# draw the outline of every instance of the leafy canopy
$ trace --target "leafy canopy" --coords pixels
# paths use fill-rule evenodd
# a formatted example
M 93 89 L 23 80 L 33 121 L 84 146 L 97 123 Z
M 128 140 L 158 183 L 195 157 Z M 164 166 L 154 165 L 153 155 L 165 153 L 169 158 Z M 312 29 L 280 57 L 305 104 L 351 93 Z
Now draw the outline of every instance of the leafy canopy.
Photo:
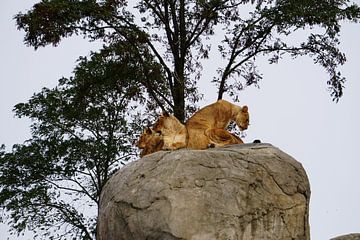
M 347 0 L 244 0 L 240 1 L 228 0 L 161 0 L 141 0 L 137 1 L 113 0 L 77 0 L 43 0 L 26 13 L 20 13 L 16 16 L 18 28 L 26 30 L 25 43 L 36 48 L 50 44 L 56 45 L 64 38 L 75 34 L 84 36 L 92 40 L 101 40 L 107 43 L 121 40 L 133 45 L 139 43 L 146 45 L 166 74 L 166 89 L 172 94 L 170 99 L 158 96 L 162 100 L 168 100 L 163 108 L 173 111 L 180 120 L 184 120 L 189 107 L 201 97 L 196 87 L 201 75 L 201 63 L 203 58 L 208 58 L 210 51 L 219 50 L 225 60 L 218 66 L 218 76 L 214 76 L 214 81 L 218 87 L 218 96 L 220 100 L 225 92 L 237 99 L 238 91 L 249 85 L 256 84 L 262 77 L 256 67 L 256 59 L 260 56 L 269 56 L 270 63 L 276 63 L 285 53 L 294 57 L 308 55 L 313 58 L 315 63 L 323 66 L 329 75 L 328 85 L 334 101 L 338 101 L 343 94 L 344 78 L 336 68 L 345 62 L 345 56 L 338 49 L 341 21 L 345 20 L 357 22 L 360 16 L 359 7 Z M 300 43 L 293 43 L 290 36 L 296 32 L 300 32 L 305 36 Z M 212 39 L 218 36 L 224 36 L 223 40 L 218 44 L 218 48 L 214 50 Z
M 81 35 L 90 41 L 103 41 L 103 46 L 99 52 L 91 53 L 89 57 L 81 57 L 74 71 L 74 77 L 61 79 L 55 89 L 44 88 L 27 102 L 15 106 L 16 116 L 32 118 L 32 138 L 22 144 L 15 145 L 11 152 L 6 152 L 4 146 L 0 150 L 0 207 L 8 211 L 7 218 L 16 233 L 27 229 L 34 230 L 50 239 L 95 239 L 96 211 L 102 188 L 111 175 L 123 164 L 134 156 L 133 142 L 142 125 L 139 105 L 149 114 L 158 108 L 172 112 L 182 121 L 196 109 L 195 104 L 203 95 L 197 91 L 197 81 L 206 81 L 202 77 L 202 62 L 217 50 L 224 59 L 213 64 L 218 70 L 212 81 L 218 88 L 218 100 L 227 94 L 237 100 L 240 90 L 249 85 L 257 85 L 262 77 L 256 64 L 260 57 L 267 57 L 270 63 L 277 63 L 285 54 L 292 57 L 309 56 L 330 74 L 327 83 L 334 101 L 338 101 L 343 94 L 345 79 L 337 69 L 346 62 L 345 55 L 338 49 L 341 21 L 359 22 L 360 8 L 348 0 L 144 0 L 131 1 L 119 0 L 41 0 L 25 13 L 20 13 L 15 16 L 18 28 L 25 31 L 24 44 L 37 48 L 49 45 L 57 46 L 62 39 L 76 35 Z M 298 32 L 303 38 L 295 42 L 291 37 Z M 85 212 L 84 205 L 96 210 Z
M 128 161 L 137 157 L 133 144 L 141 127 L 139 103 L 150 108 L 154 107 L 150 97 L 144 96 L 144 89 L 137 80 L 150 81 L 154 78 L 161 78 L 161 71 L 157 72 L 157 64 L 149 56 L 144 64 L 139 64 L 132 56 L 132 49 L 118 43 L 91 54 L 90 58 L 80 58 L 73 77 L 60 79 L 58 86 L 52 89 L 44 88 L 26 103 L 16 104 L 14 111 L 18 117 L 27 117 L 32 119 L 31 132 L 33 137 L 22 144 L 14 145 L 11 152 L 6 153 L 3 146 L 0 150 L 0 208 L 8 212 L 6 219 L 13 229 L 13 233 L 21 232 L 27 229 L 33 230 L 40 239 L 67 239 L 71 236 L 75 239 L 95 239 L 97 212 L 101 190 L 112 174 Z M 151 67 L 152 72 L 144 75 L 145 66 Z

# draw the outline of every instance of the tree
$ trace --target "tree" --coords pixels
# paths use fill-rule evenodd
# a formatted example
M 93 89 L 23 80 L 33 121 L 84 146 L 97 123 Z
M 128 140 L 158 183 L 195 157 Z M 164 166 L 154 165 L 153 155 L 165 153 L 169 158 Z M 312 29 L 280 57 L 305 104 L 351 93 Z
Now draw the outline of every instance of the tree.
M 285 54 L 289 54 L 293 57 L 309 55 L 329 73 L 330 77 L 327 83 L 330 89 L 333 100 L 337 101 L 342 96 L 345 79 L 337 69 L 345 60 L 345 55 L 338 50 L 340 27 L 340 21 L 345 20 L 357 22 L 360 16 L 359 7 L 348 0 L 227 0 L 195 0 L 191 1 L 181 0 L 141 0 L 128 2 L 124 0 L 104 0 L 100 1 L 90 0 L 43 0 L 26 13 L 19 13 L 16 17 L 18 28 L 26 31 L 25 43 L 36 48 L 50 44 L 56 45 L 64 38 L 76 34 L 82 34 L 91 40 L 100 39 L 109 44 L 121 40 L 135 45 L 139 43 L 146 45 L 151 50 L 154 57 L 161 66 L 166 75 L 166 89 L 171 93 L 171 101 L 160 94 L 156 96 L 167 104 L 161 107 L 171 109 L 180 120 L 184 121 L 188 108 L 202 96 L 197 91 L 196 85 L 201 75 L 201 60 L 208 57 L 212 48 L 209 40 L 216 33 L 224 38 L 217 47 L 224 59 L 225 64 L 218 69 L 219 76 L 214 76 L 214 81 L 218 86 L 218 99 L 222 98 L 225 92 L 236 98 L 238 91 L 251 84 L 257 84 L 261 77 L 256 67 L 256 58 L 262 55 L 269 56 L 270 63 L 275 63 Z M 296 31 L 309 30 L 302 33 L 309 35 L 299 44 L 291 44 L 289 37 Z M 187 98 L 191 102 L 186 105 Z
M 32 121 L 31 129 L 32 137 L 23 144 L 14 145 L 11 152 L 6 152 L 3 145 L 0 149 L 0 208 L 8 212 L 8 219 L 14 233 L 28 229 L 33 230 L 40 239 L 95 239 L 97 209 L 102 188 L 113 173 L 128 161 L 138 156 L 132 144 L 137 138 L 135 132 L 139 132 L 141 126 L 140 113 L 147 109 L 136 107 L 139 103 L 150 108 L 153 104 L 151 97 L 143 94 L 144 88 L 137 79 L 148 81 L 161 78 L 158 65 L 144 50 L 142 57 L 146 62 L 139 63 L 133 56 L 132 47 L 118 43 L 92 54 L 90 58 L 81 58 L 74 72 L 74 77 L 60 79 L 58 86 L 53 89 L 44 88 L 26 103 L 20 103 L 15 106 L 15 114 L 20 117 L 29 117 Z M 147 66 L 151 69 L 151 74 L 146 70 Z
M 19 232 L 27 228 L 35 230 L 42 226 L 51 239 L 61 239 L 71 235 L 76 239 L 89 239 L 94 238 L 96 216 L 88 216 L 77 207 L 83 203 L 96 208 L 102 188 L 113 172 L 134 155 L 134 151 L 131 147 L 133 132 L 138 132 L 140 117 L 135 106 L 141 104 L 148 114 L 159 108 L 172 112 L 182 121 L 195 110 L 195 104 L 202 96 L 197 90 L 197 82 L 201 79 L 202 63 L 212 51 L 219 51 L 223 58 L 218 67 L 218 75 L 212 80 L 218 87 L 218 100 L 227 94 L 236 99 L 240 90 L 249 85 L 257 84 L 262 77 L 256 66 L 257 59 L 263 56 L 268 57 L 270 63 L 276 63 L 286 54 L 295 57 L 306 55 L 311 57 L 329 73 L 328 85 L 335 102 L 342 96 L 345 80 L 337 69 L 347 59 L 338 49 L 341 20 L 357 22 L 360 17 L 360 8 L 346 0 L 180 0 L 140 0 L 136 1 L 114 0 L 40 0 L 29 12 L 16 14 L 17 27 L 25 31 L 25 43 L 35 48 L 59 44 L 62 39 L 75 35 L 82 35 L 91 41 L 100 39 L 105 44 L 99 52 L 91 54 L 91 59 L 81 58 L 72 78 L 61 80 L 57 88 L 43 90 L 31 98 L 29 102 L 15 106 L 15 113 L 20 117 L 29 117 L 33 120 L 32 129 L 32 138 L 23 144 L 14 146 L 12 152 L 7 153 L 4 149 L 0 150 L 0 206 L 10 212 L 12 227 Z M 305 38 L 296 44 L 290 40 L 294 32 L 302 32 Z M 63 230 L 52 233 L 50 229 L 59 226 Z M 216 36 L 224 36 L 214 48 Z M 60 232 L 65 236 L 56 235 Z

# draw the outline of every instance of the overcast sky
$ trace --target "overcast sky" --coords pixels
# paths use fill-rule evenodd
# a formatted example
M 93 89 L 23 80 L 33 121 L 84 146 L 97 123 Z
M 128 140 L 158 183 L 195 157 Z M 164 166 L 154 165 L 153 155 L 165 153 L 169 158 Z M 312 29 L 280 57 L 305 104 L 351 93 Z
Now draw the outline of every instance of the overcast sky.
M 275 65 L 269 65 L 265 60 L 258 65 L 263 77 L 259 89 L 252 87 L 240 92 L 241 105 L 248 104 L 252 122 L 244 142 L 250 142 L 254 139 L 260 139 L 264 142 L 270 143 L 289 154 L 302 163 L 309 177 L 311 186 L 310 218 L 311 238 L 315 240 L 329 239 L 339 235 L 360 231 L 360 176 L 359 172 L 360 162 L 359 152 L 360 146 L 360 110 L 359 106 L 360 100 L 360 24 L 343 24 L 341 39 L 341 50 L 346 53 L 347 62 L 341 69 L 347 80 L 345 92 L 338 104 L 332 102 L 326 84 L 328 77 L 323 68 L 314 64 L 308 56 L 294 60 L 286 59 Z M 35 51 L 23 44 L 24 33 L 16 30 L 13 16 L 20 11 L 28 10 L 37 0 L 2 0 L 0 4 L 0 51 L 1 55 L 0 62 L 1 85 L 0 90 L 0 144 L 5 144 L 9 147 L 16 143 L 20 143 L 29 138 L 29 120 L 15 118 L 12 109 L 15 104 L 26 101 L 43 87 L 53 87 L 62 76 L 69 77 L 79 56 L 85 55 L 99 46 L 95 43 L 90 44 L 81 38 L 66 39 L 56 48 L 49 46 Z M 214 59 L 209 59 L 205 65 L 200 92 L 205 94 L 200 106 L 209 104 L 216 100 L 215 88 L 209 83 L 213 76 Z M 0 240 L 7 239 L 7 226 L 0 223 Z M 32 239 L 29 233 L 21 238 L 14 237 L 9 239 Z M 355 3 L 360 4 L 359 0 Z

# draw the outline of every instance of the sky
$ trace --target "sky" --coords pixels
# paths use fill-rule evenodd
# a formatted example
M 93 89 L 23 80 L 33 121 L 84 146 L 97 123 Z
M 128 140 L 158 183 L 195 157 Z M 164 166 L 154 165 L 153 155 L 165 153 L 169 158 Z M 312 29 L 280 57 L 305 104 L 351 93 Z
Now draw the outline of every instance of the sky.
M 286 58 L 278 64 L 270 64 L 266 61 L 261 61 L 258 65 L 263 77 L 259 88 L 250 87 L 239 93 L 240 105 L 248 105 L 252 122 L 243 141 L 252 142 L 255 138 L 271 144 L 292 156 L 302 164 L 308 175 L 311 187 L 310 212 L 310 223 L 311 239 L 316 240 L 329 239 L 336 236 L 360 231 L 360 173 L 359 141 L 360 131 L 360 78 L 360 24 L 343 23 L 342 28 L 340 49 L 346 54 L 347 62 L 341 68 L 342 73 L 347 79 L 344 95 L 337 104 L 332 101 L 325 82 L 329 78 L 323 68 L 317 65 L 308 57 L 303 57 L 293 60 Z M 9 149 L 13 144 L 22 143 L 30 137 L 29 120 L 15 118 L 12 110 L 15 104 L 27 101 L 34 93 L 38 92 L 44 87 L 55 87 L 59 78 L 70 76 L 79 56 L 87 56 L 90 50 L 97 50 L 99 43 L 89 43 L 81 38 L 64 39 L 58 47 L 49 46 L 36 50 L 23 44 L 24 33 L 17 30 L 13 16 L 20 11 L 27 11 L 37 0 L 2 0 L 0 4 L 0 50 L 1 55 L 0 64 L 0 144 L 5 144 Z M 204 74 L 200 82 L 200 92 L 205 94 L 199 106 L 208 105 L 216 100 L 216 89 L 210 82 L 215 72 L 213 67 L 219 59 L 211 57 L 204 65 Z M 0 240 L 9 238 L 8 227 L 0 222 Z M 30 232 L 21 237 L 11 237 L 8 239 L 32 239 Z M 360 0 L 355 1 L 360 6 Z

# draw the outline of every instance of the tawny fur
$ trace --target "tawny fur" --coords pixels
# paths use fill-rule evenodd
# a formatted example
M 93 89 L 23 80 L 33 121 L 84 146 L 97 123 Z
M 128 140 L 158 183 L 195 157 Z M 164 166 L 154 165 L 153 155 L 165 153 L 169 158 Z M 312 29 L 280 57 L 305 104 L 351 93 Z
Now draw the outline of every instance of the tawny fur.
M 210 146 L 219 147 L 231 144 L 243 144 L 243 141 L 237 136 L 233 134 L 228 132 L 227 130 L 221 129 L 209 129 L 205 131 L 205 136 L 207 136 L 209 141 L 209 144 Z
M 161 132 L 162 138 L 163 136 L 164 144 L 163 149 L 168 150 L 173 150 L 187 147 L 187 130 L 184 124 L 181 123 L 175 116 L 171 115 L 165 113 L 165 114 L 161 115 L 153 127 L 153 131 L 157 132 Z
M 188 142 L 187 147 L 193 149 L 206 149 L 210 145 L 214 144 L 216 147 L 231 144 L 241 144 L 243 141 L 226 130 L 231 121 L 234 121 L 241 131 L 247 129 L 249 124 L 249 118 L 248 107 L 246 106 L 241 107 L 224 100 L 220 100 L 201 109 L 192 116 L 185 124 L 188 131 Z
M 164 143 L 163 137 L 155 132 L 150 128 L 146 128 L 140 137 L 138 142 L 137 143 L 137 147 L 142 150 L 140 154 L 140 157 L 162 150 Z
M 181 148 L 198 149 L 205 149 L 211 146 L 217 147 L 232 144 L 241 144 L 244 142 L 238 137 L 225 130 L 231 121 L 234 121 L 241 130 L 247 129 L 249 124 L 249 115 L 247 106 L 240 107 L 224 100 L 220 100 L 201 109 L 192 116 L 184 125 L 176 117 L 167 114 L 163 114 L 154 125 L 152 135 L 145 136 L 150 139 L 153 137 L 153 145 L 155 145 L 156 141 L 162 141 L 163 143 L 162 149 L 169 150 L 173 150 Z M 147 154 L 160 150 L 153 147 L 147 147 Z M 155 138 L 154 132 L 161 132 L 161 138 Z

